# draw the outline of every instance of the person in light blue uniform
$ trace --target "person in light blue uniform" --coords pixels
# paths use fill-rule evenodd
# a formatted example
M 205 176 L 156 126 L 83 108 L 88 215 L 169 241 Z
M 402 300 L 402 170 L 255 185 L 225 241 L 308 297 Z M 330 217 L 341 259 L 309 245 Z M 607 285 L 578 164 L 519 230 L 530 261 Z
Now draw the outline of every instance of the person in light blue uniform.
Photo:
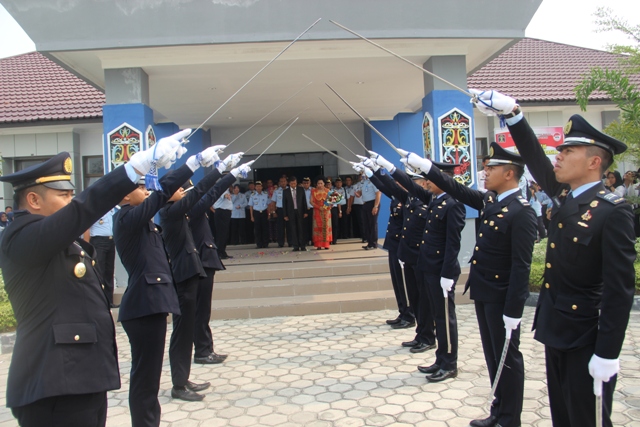
M 113 208 L 90 227 L 90 242 L 96 250 L 95 260 L 97 269 L 101 274 L 104 281 L 104 292 L 107 297 L 111 308 L 116 308 L 120 305 L 115 305 L 113 301 L 114 291 L 114 275 L 116 250 L 113 238 L 113 215 L 117 212 L 117 208 Z
M 311 193 L 311 182 L 309 177 L 304 177 L 302 181 L 302 186 L 305 193 L 307 206 L 309 210 L 309 213 L 307 217 L 303 219 L 303 233 L 304 239 L 305 244 L 312 245 L 312 230 L 313 206 L 310 199 Z
M 256 192 L 249 200 L 251 219 L 254 224 L 254 231 L 257 248 L 267 248 L 269 243 L 268 228 L 268 214 L 267 209 L 269 202 L 269 197 L 267 193 L 262 191 L 262 182 L 257 180 L 255 184 Z
M 337 206 L 339 207 L 339 215 L 338 224 L 337 228 L 333 230 L 334 240 L 334 245 L 336 240 L 339 236 L 339 238 L 344 239 L 348 238 L 348 225 L 347 221 L 348 217 L 346 213 L 347 209 L 347 194 L 346 190 L 343 186 L 342 180 L 340 177 L 336 177 L 334 191 L 338 192 L 343 198 L 338 202 Z
M 284 246 L 285 236 L 285 225 L 283 209 L 283 192 L 286 187 L 287 189 L 287 179 L 284 177 L 280 177 L 278 184 L 278 188 L 274 190 L 273 194 L 271 198 L 271 202 L 275 204 L 276 220 L 276 231 L 278 247 L 282 248 Z M 289 244 L 290 248 L 292 245 L 290 242 Z
M 233 258 L 226 253 L 226 247 L 229 241 L 231 221 L 231 215 L 233 208 L 230 191 L 227 189 L 213 205 L 214 213 L 214 220 L 216 232 L 215 238 L 219 256 L 222 260 Z
M 363 249 L 368 250 L 377 248 L 378 233 L 377 226 L 377 219 L 379 208 L 381 193 L 365 175 L 360 184 L 360 194 L 363 202 L 362 213 L 364 226 L 363 239 L 365 239 L 367 244 Z
M 247 198 L 240 191 L 240 187 L 237 183 L 233 188 L 233 193 L 231 197 L 231 200 L 233 207 L 231 214 L 231 234 L 230 245 L 245 244 L 245 239 L 244 226 L 246 217 L 245 208 L 248 203 Z
M 246 199 L 245 214 L 245 223 L 243 231 L 245 238 L 245 243 L 255 243 L 254 226 L 251 220 L 250 208 L 249 201 L 252 195 L 256 194 L 255 187 L 255 183 L 252 181 L 250 181 L 247 186 L 247 190 L 244 195 Z

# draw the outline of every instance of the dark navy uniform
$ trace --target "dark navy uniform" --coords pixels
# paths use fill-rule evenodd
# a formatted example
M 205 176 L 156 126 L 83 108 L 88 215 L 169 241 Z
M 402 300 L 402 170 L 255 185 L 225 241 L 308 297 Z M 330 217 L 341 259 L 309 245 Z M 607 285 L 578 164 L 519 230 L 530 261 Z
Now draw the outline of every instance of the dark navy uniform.
M 103 281 L 94 266 L 94 248 L 78 237 L 137 186 L 124 168 L 120 166 L 71 200 L 69 204 L 50 216 L 32 214 L 25 210 L 16 210 L 13 222 L 4 230 L 0 247 L 0 263 L 7 293 L 17 320 L 16 340 L 8 375 L 6 395 L 7 404 L 23 426 L 58 425 L 81 426 L 104 426 L 106 419 L 106 391 L 120 388 L 120 383 L 114 325 L 111 317 L 108 300 L 103 291 Z M 16 192 L 39 184 L 58 190 L 74 189 L 70 182 L 72 165 L 69 153 L 60 153 L 44 163 L 1 177 L 0 181 L 12 183 Z M 63 414 L 56 411 L 63 406 L 73 409 Z
M 137 206 L 125 204 L 114 217 L 114 236 L 117 251 L 129 276 L 127 288 L 123 296 L 119 312 L 119 319 L 129 338 L 132 358 L 129 402 L 133 426 L 158 426 L 160 421 L 160 408 L 158 396 L 164 351 L 167 313 L 180 314 L 179 304 L 171 269 L 165 250 L 160 227 L 151 220 L 155 215 L 182 184 L 194 174 L 188 166 L 184 166 L 169 172 L 159 179 L 162 190 L 153 192 L 144 202 Z
M 529 275 L 533 246 L 537 236 L 535 213 L 517 187 L 501 201 L 494 191 L 481 192 L 457 183 L 454 179 L 432 167 L 427 176 L 429 180 L 464 204 L 480 211 L 481 221 L 471 262 L 469 277 L 465 290 L 470 289 L 470 297 L 474 301 L 485 358 L 491 381 L 493 384 L 505 340 L 505 331 L 503 315 L 513 318 L 521 318 L 529 291 Z M 520 327 L 512 332 L 510 345 L 491 409 L 491 414 L 502 427 L 520 427 L 524 387 L 524 362 L 519 347 Z
M 232 174 L 228 174 L 221 179 L 218 171 L 214 170 L 211 174 L 217 174 L 219 179 L 215 184 L 189 211 L 187 215 L 190 229 L 204 269 L 207 277 L 201 277 L 198 284 L 195 321 L 194 344 L 194 352 L 195 358 L 206 358 L 214 352 L 213 340 L 209 323 L 211 315 L 212 292 L 215 272 L 226 269 L 219 257 L 216 245 L 208 223 L 207 214 L 209 208 L 236 179 Z
M 388 225 L 385 236 L 383 247 L 388 253 L 388 260 L 393 289 L 398 308 L 399 314 L 397 321 L 392 321 L 388 324 L 397 324 L 401 321 L 413 323 L 414 319 L 413 313 L 411 308 L 408 304 L 408 297 L 405 293 L 404 284 L 401 267 L 399 263 L 397 254 L 403 223 L 403 203 L 394 196 L 387 186 L 379 177 L 379 172 L 375 172 L 370 179 L 373 184 L 384 194 L 390 198 L 390 211 Z
M 611 193 L 599 182 L 575 197 L 569 194 L 570 187 L 556 180 L 552 165 L 544 153 L 527 121 L 523 118 L 509 127 L 517 147 L 536 181 L 554 201 L 549 229 L 544 284 L 541 290 L 534 321 L 535 339 L 546 345 L 547 376 L 552 419 L 555 426 L 595 426 L 595 402 L 592 379 L 588 371 L 589 360 L 594 354 L 605 359 L 618 359 L 624 339 L 634 292 L 635 275 L 633 263 L 636 257 L 634 246 L 633 214 L 630 206 L 622 199 Z M 580 116 L 574 114 L 565 128 L 565 145 L 595 145 L 615 153 L 624 152 L 625 145 L 594 129 Z M 612 426 L 610 415 L 616 376 L 604 384 L 603 394 L 604 408 L 604 426 Z
M 199 280 L 207 276 L 200 259 L 200 255 L 190 228 L 188 212 L 208 191 L 216 182 L 220 176 L 219 171 L 215 170 L 206 174 L 202 180 L 179 201 L 167 203 L 159 212 L 164 243 L 171 262 L 171 268 L 176 286 L 180 307 L 180 315 L 173 315 L 173 329 L 170 341 L 169 354 L 173 386 L 178 389 L 186 386 L 189 379 L 195 324 L 198 288 Z

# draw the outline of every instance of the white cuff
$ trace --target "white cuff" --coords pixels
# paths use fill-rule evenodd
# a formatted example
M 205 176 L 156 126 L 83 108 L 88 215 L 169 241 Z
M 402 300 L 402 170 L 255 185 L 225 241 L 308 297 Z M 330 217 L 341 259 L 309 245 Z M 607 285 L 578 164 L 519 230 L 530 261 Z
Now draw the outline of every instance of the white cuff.
M 509 125 L 514 125 L 520 121 L 521 121 L 523 117 L 524 117 L 522 112 L 521 112 L 513 117 L 505 119 L 506 124 Z
M 126 163 L 124 166 L 125 169 L 128 177 L 133 183 L 137 183 L 141 177 L 129 163 Z

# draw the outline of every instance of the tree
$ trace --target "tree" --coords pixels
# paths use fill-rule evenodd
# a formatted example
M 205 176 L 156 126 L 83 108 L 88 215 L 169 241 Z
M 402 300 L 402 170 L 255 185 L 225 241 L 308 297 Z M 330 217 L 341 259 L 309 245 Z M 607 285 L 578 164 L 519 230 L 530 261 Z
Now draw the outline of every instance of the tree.
M 611 10 L 606 8 L 599 8 L 595 14 L 597 18 L 596 23 L 599 32 L 612 31 L 619 31 L 626 35 L 634 42 L 635 46 L 616 45 L 608 46 L 608 50 L 613 53 L 622 55 L 620 61 L 620 67 L 616 69 L 593 68 L 576 87 L 575 91 L 578 103 L 583 111 L 586 111 L 590 96 L 593 92 L 600 91 L 606 93 L 621 111 L 620 117 L 603 129 L 606 133 L 626 143 L 629 148 L 625 155 L 635 158 L 640 158 L 640 90 L 630 82 L 629 76 L 640 73 L 640 25 L 631 26 L 625 21 L 613 15 Z

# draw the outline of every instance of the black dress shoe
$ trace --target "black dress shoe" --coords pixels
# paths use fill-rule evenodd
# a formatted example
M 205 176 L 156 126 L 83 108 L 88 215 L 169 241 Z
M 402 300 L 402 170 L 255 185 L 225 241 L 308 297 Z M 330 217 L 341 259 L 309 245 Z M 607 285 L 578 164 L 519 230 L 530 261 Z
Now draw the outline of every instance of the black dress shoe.
M 410 350 L 411 353 L 420 353 L 435 348 L 436 346 L 435 344 L 419 343 L 417 345 L 413 346 Z
M 226 259 L 230 259 L 234 258 L 233 256 L 226 254 L 225 255 Z
M 219 355 L 215 353 L 212 353 L 205 357 L 194 357 L 194 363 L 205 364 L 218 364 L 223 362 L 227 357 L 227 355 Z
M 391 325 L 391 328 L 394 329 L 400 329 L 409 328 L 415 326 L 415 321 L 411 321 L 411 322 L 403 320 L 402 320 L 397 324 Z
M 371 249 L 370 248 L 367 244 L 366 246 L 362 246 L 362 249 L 367 250 Z
M 490 416 L 484 419 L 482 419 L 472 420 L 469 425 L 473 427 L 495 427 L 497 423 L 497 417 L 492 415 L 490 415 Z
M 171 393 L 172 398 L 187 401 L 202 401 L 205 396 L 188 389 L 186 386 L 178 387 L 179 388 L 173 387 Z
M 431 375 L 426 377 L 429 383 L 430 382 L 440 382 L 450 378 L 454 378 L 457 377 L 457 373 L 458 373 L 457 369 L 447 370 L 441 369 L 435 373 Z
M 433 374 L 440 370 L 440 369 L 439 365 L 435 364 L 435 363 L 429 366 L 418 366 L 419 373 L 420 372 L 426 374 Z
M 300 250 L 296 247 L 294 248 L 293 248 L 292 252 L 296 252 Z
M 386 320 L 386 324 L 391 325 L 398 324 L 402 320 L 400 316 L 396 317 L 398 318 Z
M 199 384 L 189 381 L 187 381 L 187 385 L 185 387 L 190 390 L 194 392 L 197 392 L 205 390 L 210 387 L 210 383 L 208 382 L 203 383 Z
M 421 344 L 416 340 L 414 338 L 414 340 L 406 342 L 403 342 L 401 343 L 402 347 L 413 347 L 419 344 Z

